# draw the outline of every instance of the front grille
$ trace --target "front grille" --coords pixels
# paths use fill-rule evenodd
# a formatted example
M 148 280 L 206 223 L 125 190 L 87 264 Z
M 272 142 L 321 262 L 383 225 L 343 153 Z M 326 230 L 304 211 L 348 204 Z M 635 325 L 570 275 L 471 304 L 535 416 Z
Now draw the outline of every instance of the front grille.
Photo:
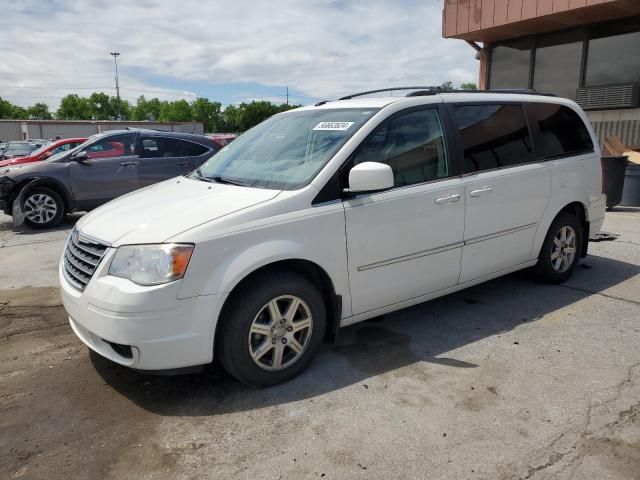
M 63 270 L 66 280 L 75 288 L 80 291 L 83 291 L 89 282 L 105 253 L 108 246 L 97 241 L 89 239 L 74 229 L 71 234 L 68 240 L 64 251 L 63 264 Z

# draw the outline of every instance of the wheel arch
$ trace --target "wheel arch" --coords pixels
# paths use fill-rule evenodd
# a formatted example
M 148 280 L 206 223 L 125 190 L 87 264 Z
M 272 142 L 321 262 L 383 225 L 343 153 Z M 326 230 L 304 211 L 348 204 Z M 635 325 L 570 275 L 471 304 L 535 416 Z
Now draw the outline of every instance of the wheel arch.
M 214 351 L 220 351 L 217 343 L 220 339 L 220 330 L 222 325 L 227 317 L 227 312 L 234 298 L 251 279 L 270 271 L 287 271 L 296 273 L 304 277 L 315 285 L 321 293 L 327 314 L 327 326 L 324 339 L 327 342 L 333 342 L 337 335 L 342 314 L 342 297 L 336 293 L 334 284 L 326 270 L 316 263 L 310 260 L 299 258 L 290 258 L 273 261 L 257 268 L 247 274 L 233 286 L 220 311 L 219 320 L 216 324 L 214 338 L 216 343 Z
M 580 253 L 580 257 L 583 258 L 587 255 L 588 249 L 588 242 L 590 231 L 588 216 L 588 210 L 584 203 L 579 201 L 572 201 L 559 208 L 553 216 L 545 216 L 546 220 L 541 223 L 534 246 L 535 257 L 537 258 L 540 253 L 549 230 L 558 216 L 565 212 L 577 217 L 583 229 L 583 237 L 582 248 Z
M 580 254 L 581 258 L 585 258 L 588 252 L 588 247 L 590 231 L 590 227 L 588 219 L 588 210 L 582 202 L 575 201 L 566 205 L 557 213 L 552 222 L 562 213 L 569 213 L 577 218 L 582 226 L 583 230 L 583 237 L 582 248 Z
M 71 197 L 66 187 L 58 180 L 48 177 L 32 177 L 20 181 L 15 191 L 15 199 L 19 195 L 23 188 L 28 187 L 29 189 L 37 187 L 44 187 L 49 188 L 60 195 L 64 203 L 65 213 L 69 212 L 72 208 L 72 202 Z

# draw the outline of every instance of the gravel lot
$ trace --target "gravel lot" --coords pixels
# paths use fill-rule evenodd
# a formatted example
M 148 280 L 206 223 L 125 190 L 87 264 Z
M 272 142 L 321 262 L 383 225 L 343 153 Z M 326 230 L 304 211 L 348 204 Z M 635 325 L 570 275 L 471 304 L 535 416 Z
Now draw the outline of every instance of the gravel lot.
M 591 253 L 565 286 L 538 285 L 519 273 L 372 321 L 343 329 L 336 345 L 328 346 L 302 378 L 268 390 L 248 390 L 214 366 L 197 375 L 165 377 L 143 375 L 111 363 L 89 352 L 70 330 L 58 296 L 56 268 L 63 243 L 75 217 L 68 218 L 62 228 L 52 232 L 13 231 L 9 217 L 0 216 L 0 478 L 51 479 L 193 478 L 328 479 L 640 479 L 640 210 L 620 208 L 607 214 L 604 230 L 621 235 L 615 242 L 591 243 Z

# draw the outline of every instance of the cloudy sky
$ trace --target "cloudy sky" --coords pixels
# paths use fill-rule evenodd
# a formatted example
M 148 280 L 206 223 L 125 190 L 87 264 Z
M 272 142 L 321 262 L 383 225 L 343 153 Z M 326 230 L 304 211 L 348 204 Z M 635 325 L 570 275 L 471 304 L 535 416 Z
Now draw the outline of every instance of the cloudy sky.
M 56 108 L 61 97 L 69 93 L 86 95 L 96 90 L 114 94 L 113 59 L 108 52 L 118 51 L 121 96 L 133 101 L 140 95 L 169 99 L 206 97 L 228 105 L 259 98 L 282 103 L 287 85 L 292 102 L 306 104 L 352 92 L 395 85 L 433 85 L 449 80 L 456 82 L 476 81 L 478 65 L 472 49 L 462 41 L 441 39 L 442 0 L 232 0 L 99 0 L 1 0 L 0 45 L 0 96 L 22 106 L 42 101 Z

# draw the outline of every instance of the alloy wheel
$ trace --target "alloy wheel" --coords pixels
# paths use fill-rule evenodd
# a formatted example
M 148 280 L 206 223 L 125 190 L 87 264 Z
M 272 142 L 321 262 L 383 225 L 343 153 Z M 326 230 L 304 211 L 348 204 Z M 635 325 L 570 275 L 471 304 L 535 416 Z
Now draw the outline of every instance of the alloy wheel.
M 58 211 L 58 208 L 54 199 L 48 195 L 43 193 L 36 193 L 27 198 L 24 205 L 24 212 L 27 219 L 36 224 L 44 224 L 50 222 L 56 215 Z
M 558 232 L 554 238 L 552 246 L 551 259 L 551 263 L 554 270 L 559 273 L 563 273 L 571 268 L 575 258 L 577 247 L 577 236 L 575 230 L 570 226 L 563 226 Z
M 284 295 L 273 299 L 263 306 L 255 317 L 249 330 L 248 344 L 251 357 L 255 364 L 265 370 L 274 371 L 286 369 L 299 360 L 305 351 L 311 338 L 313 327 L 313 318 L 309 307 L 301 298 L 291 295 Z

